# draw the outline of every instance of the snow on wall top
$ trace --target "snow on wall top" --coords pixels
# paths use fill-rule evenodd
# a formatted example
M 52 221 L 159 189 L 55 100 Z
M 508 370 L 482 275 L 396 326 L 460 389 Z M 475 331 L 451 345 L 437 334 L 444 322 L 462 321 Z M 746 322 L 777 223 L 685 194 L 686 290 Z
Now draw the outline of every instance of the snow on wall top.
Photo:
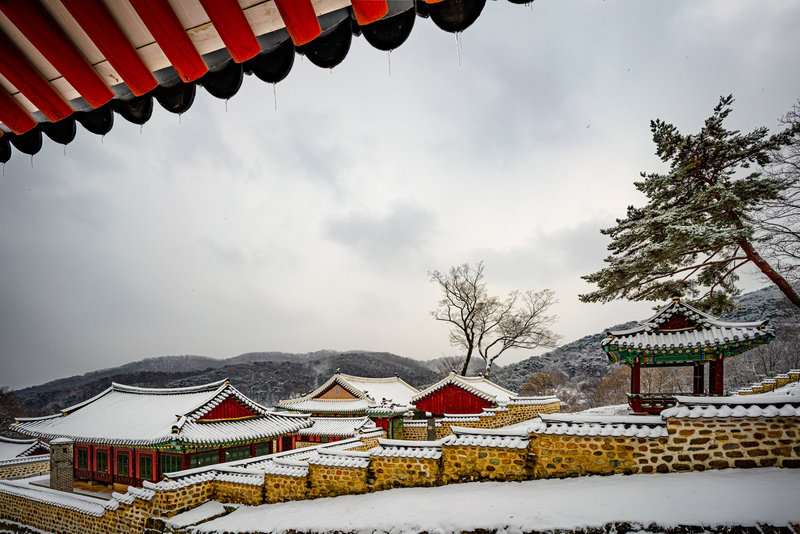
M 20 419 L 12 428 L 17 431 L 42 438 L 67 437 L 80 442 L 94 442 L 130 445 L 151 445 L 175 440 L 194 443 L 210 443 L 269 438 L 286 433 L 292 433 L 311 425 L 306 416 L 275 413 L 249 399 L 224 380 L 196 387 L 160 389 L 142 388 L 114 384 L 100 394 L 84 402 L 63 410 L 61 414 L 42 418 Z M 255 417 L 226 421 L 197 421 L 202 416 L 229 397 L 233 397 L 260 415 Z
M 515 393 L 500 386 L 490 381 L 483 377 L 469 377 L 457 375 L 453 370 L 447 377 L 419 393 L 411 398 L 411 402 L 415 403 L 424 398 L 449 385 L 455 385 L 479 397 L 494 403 L 507 403 L 513 398 L 518 397 Z
M 529 433 L 524 429 L 483 429 L 459 427 L 455 426 L 451 427 L 452 435 L 446 438 L 445 444 L 451 446 L 475 446 L 499 448 L 503 448 L 526 449 L 529 443 Z
M 306 436 L 346 436 L 351 437 L 356 435 L 363 431 L 373 430 L 377 427 L 373 421 L 367 417 L 354 418 L 336 417 L 311 417 L 312 426 L 300 430 L 299 434 Z
M 800 383 L 796 382 L 782 387 L 775 391 L 761 394 L 711 397 L 677 396 L 678 406 L 662 411 L 661 416 L 665 418 L 669 417 L 680 418 L 722 417 L 800 417 Z
M 659 416 L 620 416 L 598 415 L 568 414 L 542 414 L 539 418 L 532 420 L 527 426 L 527 430 L 532 434 L 584 436 L 636 437 L 645 438 L 665 437 L 668 435 L 665 421 Z
M 442 441 L 423 441 L 380 439 L 378 439 L 379 446 L 372 449 L 368 452 L 371 456 L 382 457 L 395 457 L 408 458 L 431 459 L 440 459 L 442 452 Z
M 676 297 L 669 305 L 663 308 L 650 318 L 640 322 L 634 328 L 608 332 L 608 337 L 601 341 L 601 346 L 605 347 L 610 345 L 635 348 L 658 348 L 709 347 L 724 343 L 760 338 L 770 338 L 775 336 L 774 329 L 768 325 L 768 321 L 752 322 L 734 322 L 722 321 L 682 302 Z M 695 329 L 667 330 L 659 331 L 660 327 L 679 314 L 699 327 Z
M 319 448 L 316 452 L 317 454 L 311 456 L 308 460 L 309 465 L 316 465 L 336 467 L 344 467 L 364 469 L 369 466 L 369 461 L 370 453 L 361 451 L 344 451 Z

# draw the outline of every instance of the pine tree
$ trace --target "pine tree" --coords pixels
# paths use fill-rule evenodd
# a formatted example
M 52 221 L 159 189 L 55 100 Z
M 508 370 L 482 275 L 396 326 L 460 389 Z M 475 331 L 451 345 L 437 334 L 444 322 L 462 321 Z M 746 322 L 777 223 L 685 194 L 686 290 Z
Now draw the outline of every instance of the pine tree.
M 779 198 L 787 185 L 782 178 L 752 171 L 751 166 L 762 167 L 770 162 L 770 154 L 789 144 L 800 131 L 798 124 L 771 136 L 764 126 L 745 134 L 725 129 L 723 123 L 732 110 L 733 96 L 723 97 L 697 134 L 682 135 L 674 125 L 656 119 L 650 124 L 657 155 L 670 166 L 667 173 L 640 174 L 644 180 L 633 184 L 649 198 L 645 207 L 628 207 L 626 217 L 618 220 L 616 226 L 600 231 L 612 239 L 606 268 L 582 278 L 600 288 L 579 297 L 582 302 L 607 302 L 617 298 L 636 300 L 664 300 L 679 293 L 702 309 L 718 313 L 734 308 L 732 297 L 738 294 L 738 273 L 744 265 L 753 264 L 776 285 L 794 305 L 800 307 L 800 297 L 791 286 L 757 251 L 752 217 L 768 202 Z

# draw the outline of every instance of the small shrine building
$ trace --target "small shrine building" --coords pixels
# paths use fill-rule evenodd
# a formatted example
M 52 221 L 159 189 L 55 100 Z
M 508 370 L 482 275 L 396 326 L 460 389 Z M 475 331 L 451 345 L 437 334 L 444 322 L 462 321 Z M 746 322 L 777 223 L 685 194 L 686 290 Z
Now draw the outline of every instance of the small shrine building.
M 672 302 L 648 319 L 627 330 L 609 331 L 600 344 L 611 363 L 621 362 L 631 367 L 631 379 L 629 403 L 635 413 L 657 413 L 676 404 L 674 395 L 670 393 L 641 393 L 641 368 L 656 367 L 689 366 L 693 368 L 693 395 L 723 395 L 724 359 L 740 354 L 761 344 L 767 344 L 775 337 L 774 329 L 768 325 L 768 320 L 749 322 L 728 322 L 702 312 L 682 302 L 676 295 Z M 707 391 L 706 386 L 706 365 L 708 369 Z
M 469 377 L 458 375 L 453 370 L 448 376 L 414 396 L 411 400 L 417 411 L 430 413 L 433 417 L 442 417 L 446 415 L 479 413 L 488 408 L 494 408 L 501 404 L 506 404 L 518 395 L 502 387 L 481 376 L 475 377 Z
M 165 473 L 268 454 L 291 447 L 298 431 L 311 425 L 308 416 L 275 412 L 256 403 L 242 394 L 226 380 L 199 386 L 161 389 L 134 387 L 115 383 L 93 398 L 63 410 L 57 415 L 34 418 L 20 418 L 11 428 L 18 432 L 44 439 L 66 438 L 74 441 L 74 476 L 79 479 L 106 483 L 139 486 L 144 481 L 159 481 Z
M 403 415 L 412 409 L 411 398 L 420 391 L 398 377 L 380 378 L 369 378 L 342 374 L 338 370 L 333 376 L 320 386 L 306 395 L 297 398 L 280 400 L 277 405 L 279 409 L 312 415 L 311 419 L 314 425 L 300 432 L 301 440 L 316 444 L 354 437 L 359 433 L 377 428 L 384 429 L 388 438 L 403 439 Z

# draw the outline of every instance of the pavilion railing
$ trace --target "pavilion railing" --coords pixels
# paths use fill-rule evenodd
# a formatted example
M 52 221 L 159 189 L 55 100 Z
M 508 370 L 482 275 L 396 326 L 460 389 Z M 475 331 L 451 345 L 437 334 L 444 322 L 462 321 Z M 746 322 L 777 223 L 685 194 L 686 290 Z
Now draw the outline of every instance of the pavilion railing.
M 705 393 L 700 394 L 690 393 L 646 393 L 632 394 L 627 394 L 629 404 L 634 413 L 638 413 L 659 414 L 663 410 L 675 406 L 677 403 L 675 396 L 719 396 Z

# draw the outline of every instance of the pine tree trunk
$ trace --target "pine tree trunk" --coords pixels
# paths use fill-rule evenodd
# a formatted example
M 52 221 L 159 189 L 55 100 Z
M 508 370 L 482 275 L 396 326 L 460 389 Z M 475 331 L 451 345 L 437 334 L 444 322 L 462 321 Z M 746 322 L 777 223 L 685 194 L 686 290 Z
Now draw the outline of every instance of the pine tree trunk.
M 769 264 L 753 247 L 749 240 L 745 239 L 739 239 L 736 242 L 755 265 L 773 282 L 796 307 L 800 308 L 800 297 L 791 285 L 787 282 L 785 278 L 772 268 Z

